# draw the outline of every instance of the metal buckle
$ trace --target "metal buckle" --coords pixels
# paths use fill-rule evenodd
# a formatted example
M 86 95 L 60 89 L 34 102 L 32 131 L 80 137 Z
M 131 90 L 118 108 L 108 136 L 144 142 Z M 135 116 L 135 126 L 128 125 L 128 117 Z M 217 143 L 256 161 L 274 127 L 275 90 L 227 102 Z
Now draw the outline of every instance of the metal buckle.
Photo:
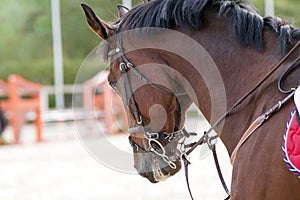
M 208 146 L 210 150 L 212 150 L 214 146 L 214 145 L 217 143 L 212 141 L 215 140 L 218 138 L 218 135 L 214 136 L 208 136 L 210 135 L 206 132 L 204 132 L 204 141 Z
M 127 64 L 127 68 L 132 69 L 133 68 L 133 64 L 129 62 Z
M 159 139 L 159 133 L 147 132 L 146 130 L 145 135 L 148 140 L 154 140 Z
M 126 73 L 127 66 L 126 65 L 124 62 L 121 62 L 119 66 L 121 74 L 122 73 Z
M 139 120 L 137 122 L 138 125 L 142 125 L 143 121 L 141 116 L 139 116 Z

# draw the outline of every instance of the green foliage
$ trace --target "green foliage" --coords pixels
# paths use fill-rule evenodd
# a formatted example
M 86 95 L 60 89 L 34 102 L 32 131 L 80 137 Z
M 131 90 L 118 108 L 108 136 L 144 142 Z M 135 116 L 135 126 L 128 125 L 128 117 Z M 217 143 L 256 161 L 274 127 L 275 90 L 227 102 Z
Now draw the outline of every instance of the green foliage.
M 300 25 L 300 1 L 298 0 L 274 0 L 275 8 L 275 15 L 286 20 L 287 21 L 291 23 L 294 23 L 294 25 L 299 27 Z M 264 12 L 264 0 L 250 0 L 251 3 L 254 4 L 257 9 L 258 9 L 259 13 L 263 14 Z
M 296 23 L 294 24 L 299 27 L 300 25 L 300 1 L 298 0 L 287 0 L 289 1 L 283 0 L 275 0 L 275 12 L 278 16 L 288 20 L 288 21 Z
M 20 74 L 33 81 L 41 82 L 43 84 L 53 84 L 53 60 L 51 23 L 50 0 L 1 0 L 0 15 L 0 31 L 1 35 L 0 40 L 0 78 L 6 79 L 9 74 L 15 73 Z M 95 34 L 90 31 L 85 20 L 80 4 L 83 1 L 93 7 L 100 17 L 107 21 L 113 21 L 117 15 L 116 5 L 122 0 L 61 0 L 62 37 L 63 41 L 63 47 L 65 83 L 72 84 L 74 81 L 81 64 L 90 51 L 101 41 Z M 275 0 L 276 10 L 276 15 L 294 21 L 299 25 L 300 23 L 300 0 Z M 258 9 L 262 14 L 264 10 L 264 0 L 250 0 Z M 143 0 L 133 0 L 133 4 L 138 4 Z M 102 64 L 98 69 L 107 67 Z
M 51 15 L 47 5 L 47 1 L 42 1 L 28 0 L 24 1 L 20 0 L 16 1 L 6 0 L 1 0 L 2 5 L 0 9 L 0 17 L 1 23 L 0 30 L 1 34 L 0 43 L 0 77 L 4 78 L 11 73 L 21 73 L 30 77 L 35 77 L 39 70 L 35 70 L 36 64 L 47 65 L 43 62 L 50 60 L 51 54 L 51 31 L 49 15 Z M 48 66 L 52 65 L 52 63 L 48 62 Z M 28 73 L 32 70 L 32 74 Z
M 1 35 L 0 40 L 0 78 L 6 79 L 8 75 L 13 73 L 20 74 L 28 79 L 46 84 L 53 84 L 53 63 L 52 40 L 50 0 L 1 0 L 0 15 L 0 31 Z M 61 16 L 63 47 L 64 65 L 65 83 L 72 84 L 74 81 L 76 73 L 85 57 L 101 40 L 93 33 L 88 28 L 81 6 L 82 0 L 61 0 Z M 117 10 L 116 5 L 122 2 L 119 0 L 99 0 L 95 1 L 91 0 L 85 0 L 85 2 L 92 6 L 95 10 L 104 20 L 113 21 L 117 15 Z

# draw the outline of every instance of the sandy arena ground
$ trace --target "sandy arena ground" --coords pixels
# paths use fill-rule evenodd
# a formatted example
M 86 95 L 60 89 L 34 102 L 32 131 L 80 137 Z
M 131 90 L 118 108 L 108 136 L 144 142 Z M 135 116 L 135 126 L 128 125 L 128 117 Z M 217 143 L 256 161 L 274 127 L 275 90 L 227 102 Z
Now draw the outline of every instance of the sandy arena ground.
M 65 123 L 45 124 L 44 129 L 44 137 L 46 141 L 40 144 L 34 143 L 34 135 L 35 129 L 31 126 L 25 126 L 22 132 L 22 144 L 0 147 L 0 199 L 3 200 L 154 200 L 177 200 L 190 199 L 185 182 L 183 169 L 176 175 L 163 182 L 156 184 L 152 184 L 147 180 L 138 175 L 130 168 L 125 167 L 134 165 L 133 164 L 130 146 L 126 135 L 121 135 L 113 136 L 104 134 L 100 136 L 90 135 L 85 133 L 80 135 L 83 139 L 79 139 L 78 132 L 84 132 L 86 124 L 81 123 L 79 128 L 74 128 L 73 122 Z M 212 154 L 203 159 L 199 159 L 199 152 L 194 152 L 191 158 L 192 165 L 190 167 L 190 182 L 193 193 L 196 200 L 217 200 L 224 199 L 226 195 L 218 178 L 213 161 Z M 225 149 L 219 140 L 217 147 L 223 172 L 228 183 L 231 177 L 231 166 Z M 130 156 L 125 159 L 105 147 L 108 142 L 112 146 Z M 194 131 L 199 128 L 195 127 L 195 124 L 199 125 L 198 119 L 189 118 L 187 128 Z M 11 137 L 11 129 L 8 127 L 4 134 L 8 141 Z M 98 152 L 94 153 L 89 145 L 96 144 Z M 127 169 L 121 172 L 123 167 Z M 202 121 L 200 124 L 203 130 Z M 110 159 L 113 164 L 109 164 Z

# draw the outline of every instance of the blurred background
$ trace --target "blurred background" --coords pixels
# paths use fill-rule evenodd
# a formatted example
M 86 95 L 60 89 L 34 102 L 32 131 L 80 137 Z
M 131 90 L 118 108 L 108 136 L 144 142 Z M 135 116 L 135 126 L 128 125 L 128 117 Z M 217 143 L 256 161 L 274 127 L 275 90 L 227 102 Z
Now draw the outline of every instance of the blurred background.
M 88 27 L 80 5 L 84 0 L 1 0 L 0 13 L 0 78 L 9 84 L 0 82 L 0 108 L 11 109 L 10 105 L 5 103 L 9 97 L 8 92 L 15 83 L 19 84 L 22 98 L 17 103 L 26 115 L 19 119 L 13 127 L 7 119 L 13 117 L 13 112 L 3 114 L 7 118 L 4 122 L 7 126 L 2 137 L 0 149 L 0 199 L 7 200 L 60 199 L 102 199 L 106 200 L 115 199 L 141 200 L 140 194 L 144 194 L 143 199 L 189 199 L 183 172 L 163 183 L 153 185 L 134 173 L 120 173 L 120 169 L 104 164 L 105 160 L 97 160 L 86 144 L 91 140 L 104 144 L 109 143 L 119 147 L 131 156 L 131 148 L 127 141 L 126 133 L 126 125 L 122 124 L 124 113 L 119 100 L 112 102 L 115 106 L 113 111 L 110 105 L 103 105 L 104 98 L 103 93 L 107 88 L 105 81 L 105 72 L 99 76 L 94 77 L 98 72 L 106 69 L 108 65 L 98 60 L 87 64 L 84 60 L 88 57 L 94 59 L 97 55 L 94 49 L 101 41 Z M 195 192 L 197 199 L 221 199 L 226 197 L 218 180 L 210 154 L 205 161 L 199 159 L 200 150 L 192 157 L 193 163 L 191 170 L 191 187 Z M 296 26 L 300 27 L 300 0 L 250 0 L 262 15 L 275 15 L 290 21 Z M 107 21 L 114 21 L 117 17 L 117 4 L 124 4 L 134 6 L 142 0 L 85 0 L 101 18 Z M 196 108 L 192 107 L 188 112 L 187 121 L 187 128 L 191 131 L 201 132 L 208 126 Z M 226 180 L 230 183 L 231 166 L 224 146 L 218 141 L 221 157 L 221 161 Z M 85 68 L 84 77 L 78 77 L 81 66 L 93 65 Z M 74 101 L 85 108 L 72 109 Z M 115 94 L 108 91 L 106 95 L 115 98 Z M 62 94 L 64 98 L 57 98 L 55 94 Z M 55 27 L 58 23 L 52 20 L 59 20 L 61 26 Z M 33 99 L 28 105 L 24 102 L 28 99 Z M 28 90 L 23 88 L 29 86 L 36 89 Z M 22 78 L 10 75 L 19 74 Z M 95 112 L 95 107 L 102 112 Z M 114 117 L 107 114 L 114 112 Z M 108 151 L 103 153 L 113 156 Z M 61 86 L 55 88 L 55 83 Z M 99 138 L 99 129 L 102 134 Z M 99 82 L 101 87 L 97 89 Z M 28 106 L 31 111 L 27 112 Z
M 0 40 L 0 78 L 6 79 L 9 74 L 14 73 L 22 74 L 26 78 L 32 81 L 40 82 L 44 85 L 51 85 L 54 83 L 53 62 L 52 37 L 51 16 L 51 5 L 50 0 L 1 0 L 0 15 L 0 31 L 1 35 Z M 117 15 L 116 5 L 123 2 L 120 0 L 74 0 L 70 1 L 64 0 L 60 0 L 60 5 L 63 54 L 64 84 L 73 84 L 78 70 L 83 60 L 87 55 L 100 41 L 96 35 L 91 32 L 88 28 L 79 3 L 85 2 L 92 6 L 96 13 L 102 18 L 107 21 L 114 21 Z M 296 23 L 294 24 L 300 26 L 300 1 L 296 0 L 274 0 L 275 15 L 286 19 Z M 265 0 L 250 0 L 258 9 L 261 14 L 264 15 L 264 4 Z M 141 0 L 132 0 L 132 5 L 142 2 Z M 51 106 L 54 106 L 54 101 L 50 100 Z M 99 66 L 104 68 L 107 66 Z

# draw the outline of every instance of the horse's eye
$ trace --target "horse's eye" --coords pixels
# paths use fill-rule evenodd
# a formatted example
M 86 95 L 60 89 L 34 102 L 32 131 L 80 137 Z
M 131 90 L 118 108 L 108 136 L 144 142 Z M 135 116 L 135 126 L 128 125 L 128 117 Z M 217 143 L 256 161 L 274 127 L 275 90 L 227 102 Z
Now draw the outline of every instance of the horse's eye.
M 117 84 L 117 82 L 109 82 L 110 86 L 115 90 L 116 90 Z

